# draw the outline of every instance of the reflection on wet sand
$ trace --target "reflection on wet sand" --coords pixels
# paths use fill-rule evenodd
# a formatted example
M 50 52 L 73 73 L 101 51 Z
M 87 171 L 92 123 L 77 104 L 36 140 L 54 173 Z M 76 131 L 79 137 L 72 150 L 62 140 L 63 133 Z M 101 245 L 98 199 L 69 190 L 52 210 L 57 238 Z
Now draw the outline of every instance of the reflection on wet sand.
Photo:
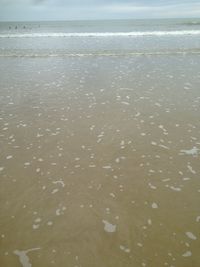
M 106 266 L 110 267 L 141 266 L 200 267 L 199 244 L 200 208 L 199 210 L 200 182 L 199 178 L 200 132 L 199 112 L 200 108 L 199 83 L 200 75 L 199 58 L 178 56 L 135 56 L 133 57 L 101 57 L 47 58 L 1 59 L 0 64 L 1 79 L 0 84 L 1 95 L 0 102 L 0 124 L 1 160 L 0 166 L 1 210 L 1 237 L 0 262 L 3 267 L 20 266 L 99 267 Z

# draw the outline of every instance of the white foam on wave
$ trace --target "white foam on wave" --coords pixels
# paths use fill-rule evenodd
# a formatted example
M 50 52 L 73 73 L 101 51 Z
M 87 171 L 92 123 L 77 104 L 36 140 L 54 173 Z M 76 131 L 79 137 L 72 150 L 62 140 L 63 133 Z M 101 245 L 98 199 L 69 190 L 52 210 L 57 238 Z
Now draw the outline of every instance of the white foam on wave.
M 102 52 L 82 53 L 51 53 L 53 52 L 47 53 L 30 53 L 26 54 L 19 52 L 21 53 L 13 53 L 11 52 L 5 53 L 6 52 L 0 53 L 0 57 L 28 57 L 39 58 L 44 57 L 42 58 L 51 57 L 88 57 L 99 56 L 103 57 L 118 56 L 142 56 L 147 55 L 145 56 L 162 55 L 180 55 L 195 54 L 199 55 L 200 51 L 193 50 L 186 50 L 178 51 L 180 50 L 169 51 L 165 50 L 167 51 L 136 51 L 130 52 L 124 51 L 120 53 L 121 52 L 115 51 L 111 52 L 111 51 L 106 52 Z M 159 146 L 165 149 L 169 149 L 170 148 L 161 144 Z M 102 140 L 100 137 L 97 141 L 97 143 L 101 142 Z M 135 117 L 139 116 L 136 113 Z M 124 146 L 120 147 L 124 149 Z M 143 134 L 141 135 L 145 135 L 147 134 Z
M 144 31 L 124 32 L 81 32 L 61 33 L 57 32 L 57 33 L 50 32 L 44 33 L 18 33 L 0 34 L 0 38 L 28 38 L 49 37 L 126 37 L 133 36 L 131 37 L 149 36 L 170 36 L 191 35 L 200 35 L 200 30 L 179 30 L 175 31 Z

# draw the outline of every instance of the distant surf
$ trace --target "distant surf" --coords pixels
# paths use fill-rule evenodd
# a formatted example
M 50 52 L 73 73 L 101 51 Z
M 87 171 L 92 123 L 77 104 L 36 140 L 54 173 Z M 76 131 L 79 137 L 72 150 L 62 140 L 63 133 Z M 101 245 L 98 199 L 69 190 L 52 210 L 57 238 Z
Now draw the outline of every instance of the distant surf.
M 81 32 L 61 33 L 51 33 L 53 32 L 47 33 L 17 33 L 7 34 L 9 33 L 4 34 L 0 34 L 0 38 L 38 38 L 45 37 L 43 38 L 50 37 L 132 37 L 153 36 L 174 36 L 195 35 L 200 35 L 200 30 L 178 30 L 174 31 L 144 31 L 124 32 Z
M 111 51 L 84 53 L 64 53 L 60 52 L 56 53 L 50 51 L 47 53 L 43 53 L 38 51 L 37 53 L 27 53 L 24 51 L 19 51 L 14 53 L 12 52 L 2 53 L 0 50 L 0 58 L 3 57 L 28 57 L 35 58 L 56 57 L 107 57 L 111 56 L 115 57 L 122 56 L 120 57 L 131 56 L 155 56 L 176 55 L 191 55 L 193 54 L 200 55 L 200 50 L 194 49 L 195 50 L 191 50 L 187 49 L 189 50 L 184 50 L 154 51 L 134 51 L 130 52 L 126 51 L 122 52 L 116 51 L 113 52 Z

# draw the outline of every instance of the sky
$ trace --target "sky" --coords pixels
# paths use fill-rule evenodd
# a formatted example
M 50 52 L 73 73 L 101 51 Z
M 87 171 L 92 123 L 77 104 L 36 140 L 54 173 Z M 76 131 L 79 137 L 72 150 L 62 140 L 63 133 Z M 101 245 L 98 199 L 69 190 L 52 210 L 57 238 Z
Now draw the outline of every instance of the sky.
M 200 0 L 0 0 L 0 21 L 22 21 L 53 20 L 74 20 L 107 19 L 128 19 L 161 18 L 184 18 L 191 17 L 200 18 Z

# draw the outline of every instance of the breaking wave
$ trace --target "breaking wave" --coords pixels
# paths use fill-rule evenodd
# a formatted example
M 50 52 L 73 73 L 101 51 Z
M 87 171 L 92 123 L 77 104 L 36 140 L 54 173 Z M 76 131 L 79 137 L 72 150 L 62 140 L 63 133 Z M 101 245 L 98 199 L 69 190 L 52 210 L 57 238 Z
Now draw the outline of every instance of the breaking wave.
M 51 37 L 132 37 L 153 36 L 174 36 L 195 35 L 200 35 L 200 30 L 179 30 L 175 31 L 144 31 L 124 32 L 82 32 L 62 33 L 10 33 L 0 34 L 0 38 L 39 38 L 44 37 L 42 38 Z

